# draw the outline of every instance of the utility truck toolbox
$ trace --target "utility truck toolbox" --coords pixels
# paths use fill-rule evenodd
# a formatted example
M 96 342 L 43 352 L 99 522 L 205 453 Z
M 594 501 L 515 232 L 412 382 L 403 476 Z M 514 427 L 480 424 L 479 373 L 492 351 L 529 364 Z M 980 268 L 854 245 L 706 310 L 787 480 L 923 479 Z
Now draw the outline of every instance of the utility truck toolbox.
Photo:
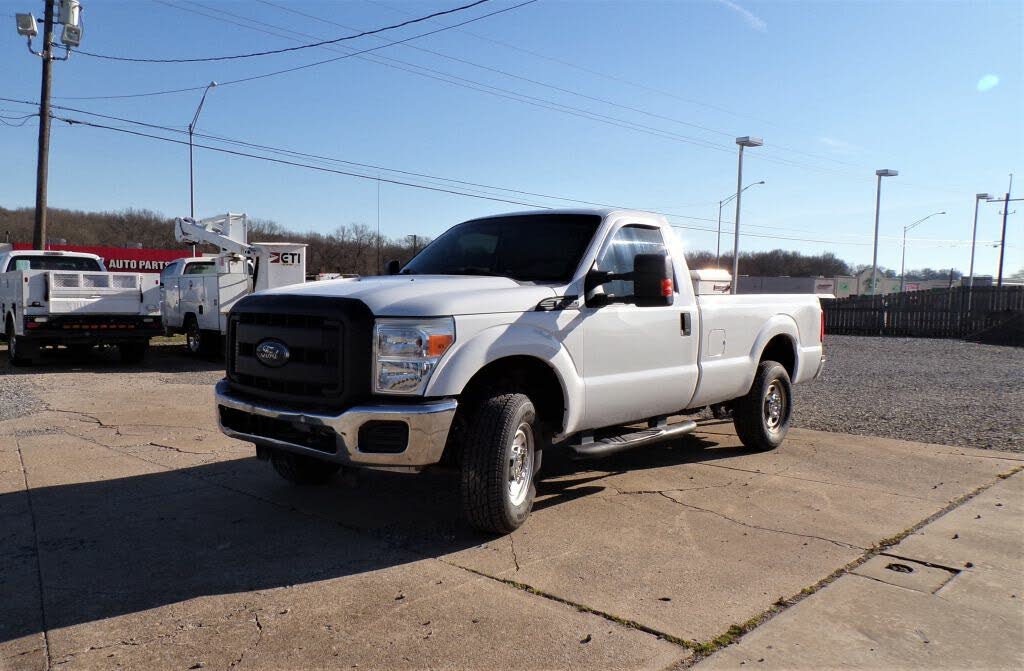
M 280 475 L 297 484 L 324 483 L 342 468 L 379 468 L 414 472 L 439 463 L 458 467 L 463 511 L 471 525 L 491 532 L 508 533 L 525 522 L 534 502 L 536 477 L 545 449 L 565 450 L 578 459 L 595 459 L 688 433 L 697 426 L 691 419 L 669 423 L 669 418 L 712 407 L 731 414 L 741 441 L 750 449 L 771 450 L 783 442 L 792 416 L 792 384 L 813 380 L 822 365 L 821 306 L 812 295 L 733 296 L 699 286 L 730 280 L 700 270 L 691 278 L 682 247 L 664 217 L 642 212 L 612 209 L 529 212 L 487 217 L 459 224 L 436 239 L 395 275 L 318 282 L 272 289 L 238 299 L 227 316 L 226 376 L 215 388 L 218 419 L 225 434 L 251 442 Z
M 728 271 L 721 269 L 702 269 L 700 270 L 691 270 L 690 273 L 695 293 L 699 296 L 706 295 L 722 295 L 731 293 L 732 285 L 732 279 L 731 275 Z
M 159 282 L 154 276 L 135 273 L 107 272 L 99 256 L 84 253 L 53 251 L 9 251 L 0 249 L 0 308 L 4 321 L 3 335 L 8 342 L 8 357 L 14 366 L 33 363 L 43 347 L 65 346 L 86 351 L 98 345 L 117 345 L 125 362 L 138 362 L 144 356 L 150 338 L 162 332 L 159 310 Z

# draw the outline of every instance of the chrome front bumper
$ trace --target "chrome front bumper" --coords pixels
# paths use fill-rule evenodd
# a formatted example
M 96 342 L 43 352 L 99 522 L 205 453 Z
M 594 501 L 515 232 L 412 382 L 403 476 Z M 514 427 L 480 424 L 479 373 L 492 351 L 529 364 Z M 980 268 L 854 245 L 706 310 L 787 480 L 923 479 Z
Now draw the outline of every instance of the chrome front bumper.
M 218 421 L 221 431 L 229 436 L 267 448 L 277 449 L 344 464 L 368 467 L 407 469 L 413 470 L 434 464 L 440 461 L 457 406 L 455 399 L 445 399 L 414 404 L 378 404 L 353 407 L 336 415 L 308 413 L 263 402 L 256 402 L 240 398 L 231 391 L 228 380 L 221 380 L 215 387 Z M 288 426 L 290 435 L 303 431 L 318 432 L 320 436 L 334 434 L 334 451 L 330 452 L 279 438 L 236 430 L 225 426 L 224 409 L 232 410 L 275 420 Z M 363 452 L 358 448 L 360 426 L 371 421 L 404 422 L 408 428 L 408 442 L 404 451 L 395 453 Z

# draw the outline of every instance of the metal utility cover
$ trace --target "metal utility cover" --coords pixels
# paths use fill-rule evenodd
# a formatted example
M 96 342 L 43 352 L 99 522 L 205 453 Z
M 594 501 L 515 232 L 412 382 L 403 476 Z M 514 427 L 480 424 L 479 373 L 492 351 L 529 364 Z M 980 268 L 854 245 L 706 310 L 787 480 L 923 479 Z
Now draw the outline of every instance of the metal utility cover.
M 929 566 L 908 559 L 884 555 L 877 555 L 855 569 L 853 573 L 897 586 L 929 594 L 933 594 L 960 572 L 955 570 Z

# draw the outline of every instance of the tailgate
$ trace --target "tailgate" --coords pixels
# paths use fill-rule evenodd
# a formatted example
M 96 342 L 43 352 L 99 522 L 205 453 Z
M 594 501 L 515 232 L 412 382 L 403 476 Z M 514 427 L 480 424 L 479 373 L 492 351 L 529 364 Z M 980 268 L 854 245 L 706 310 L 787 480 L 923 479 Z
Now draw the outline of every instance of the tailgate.
M 46 294 L 50 314 L 125 314 L 138 315 L 142 310 L 142 278 L 139 274 L 124 273 L 60 271 L 47 271 L 46 276 Z

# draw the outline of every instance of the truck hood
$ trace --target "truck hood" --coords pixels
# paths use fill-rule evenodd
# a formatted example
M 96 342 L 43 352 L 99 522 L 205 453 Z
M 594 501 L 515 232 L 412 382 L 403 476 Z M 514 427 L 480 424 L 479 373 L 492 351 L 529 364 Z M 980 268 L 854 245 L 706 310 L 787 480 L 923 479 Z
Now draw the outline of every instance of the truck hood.
M 502 277 L 452 276 L 442 275 L 401 275 L 322 281 L 287 286 L 259 293 L 265 294 L 318 296 L 355 298 L 365 303 L 376 316 L 437 316 L 529 311 L 534 309 L 540 301 L 561 294 L 550 286 L 523 284 L 511 279 Z

